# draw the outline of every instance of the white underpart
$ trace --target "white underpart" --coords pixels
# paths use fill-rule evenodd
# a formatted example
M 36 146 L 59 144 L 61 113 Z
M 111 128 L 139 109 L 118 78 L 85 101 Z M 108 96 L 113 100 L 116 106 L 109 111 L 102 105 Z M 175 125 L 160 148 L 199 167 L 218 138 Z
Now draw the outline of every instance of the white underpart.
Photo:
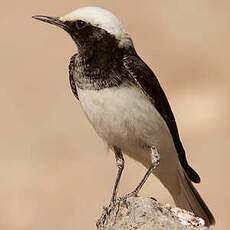
M 96 7 L 83 7 L 85 8 L 80 8 L 66 15 L 59 18 L 62 21 L 71 21 L 82 20 L 87 22 L 94 26 L 101 28 L 105 30 L 109 33 L 113 35 L 119 40 L 122 42 L 120 43 L 126 43 L 130 45 L 132 44 L 132 42 L 129 35 L 128 34 L 125 30 L 123 26 L 116 16 L 109 11 L 106 10 L 102 8 Z
M 126 154 L 145 165 L 147 167 L 149 167 L 151 163 L 151 155 L 150 150 L 145 146 L 156 146 L 160 156 L 160 164 L 154 172 L 154 173 L 170 191 L 172 186 L 176 186 L 178 158 L 169 129 L 159 113 L 152 104 L 138 88 L 134 87 L 121 87 L 107 88 L 100 90 L 84 90 L 78 89 L 78 93 L 81 105 L 86 115 L 98 134 L 108 145 L 111 149 L 115 145 L 121 149 Z

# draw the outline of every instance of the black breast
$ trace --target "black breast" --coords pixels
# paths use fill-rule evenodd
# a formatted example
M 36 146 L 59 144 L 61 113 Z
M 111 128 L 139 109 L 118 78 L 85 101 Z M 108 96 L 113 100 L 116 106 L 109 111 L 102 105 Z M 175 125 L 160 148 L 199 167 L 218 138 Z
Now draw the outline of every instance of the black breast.
M 91 33 L 88 32 L 88 36 L 85 41 L 83 46 L 79 46 L 79 52 L 74 58 L 74 62 L 72 59 L 72 77 L 77 87 L 83 89 L 92 89 L 99 90 L 105 88 L 112 87 L 116 87 L 127 81 L 128 81 L 128 75 L 125 68 L 123 64 L 123 57 L 130 53 L 134 53 L 135 51 L 133 47 L 123 48 L 125 47 L 119 47 L 119 41 L 112 35 L 101 29 L 93 27 Z

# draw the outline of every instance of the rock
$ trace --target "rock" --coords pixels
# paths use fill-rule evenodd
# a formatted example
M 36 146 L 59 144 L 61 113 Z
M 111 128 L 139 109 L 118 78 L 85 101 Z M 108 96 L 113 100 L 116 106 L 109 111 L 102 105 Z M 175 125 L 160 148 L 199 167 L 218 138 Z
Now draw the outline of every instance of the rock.
M 179 208 L 173 208 L 169 205 L 163 205 L 158 202 L 152 198 L 135 197 L 131 197 L 123 200 L 122 198 L 117 199 L 116 203 L 104 209 L 102 214 L 100 218 L 97 222 L 97 226 L 98 230 L 151 230 L 206 230 L 210 229 L 204 225 L 204 220 L 198 217 L 195 217 L 193 213 L 187 211 Z

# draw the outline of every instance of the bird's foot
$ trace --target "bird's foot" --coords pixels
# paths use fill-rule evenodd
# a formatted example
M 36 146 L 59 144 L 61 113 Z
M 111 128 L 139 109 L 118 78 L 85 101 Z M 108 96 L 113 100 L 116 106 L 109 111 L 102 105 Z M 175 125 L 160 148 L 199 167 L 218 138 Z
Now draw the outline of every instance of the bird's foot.
M 119 198 L 119 199 L 123 200 L 127 200 L 125 199 L 132 197 L 137 197 L 138 195 L 138 191 L 135 190 L 131 192 Z
M 113 200 L 111 200 L 108 206 L 103 206 L 104 213 L 107 215 L 109 215 L 111 211 L 112 210 L 113 210 L 116 205 L 116 200 L 111 201 Z

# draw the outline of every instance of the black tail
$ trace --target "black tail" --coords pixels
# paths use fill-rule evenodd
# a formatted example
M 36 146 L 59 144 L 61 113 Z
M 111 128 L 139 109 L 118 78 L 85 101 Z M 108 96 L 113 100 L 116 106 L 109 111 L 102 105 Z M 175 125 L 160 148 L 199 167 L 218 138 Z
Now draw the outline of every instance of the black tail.
M 181 167 L 178 171 L 180 187 L 180 194 L 176 196 L 174 196 L 174 200 L 177 206 L 192 212 L 197 216 L 198 216 L 204 219 L 207 226 L 215 224 L 215 220 L 214 217 L 209 209 L 195 188 L 192 184 L 191 180 L 188 177 L 184 171 Z

